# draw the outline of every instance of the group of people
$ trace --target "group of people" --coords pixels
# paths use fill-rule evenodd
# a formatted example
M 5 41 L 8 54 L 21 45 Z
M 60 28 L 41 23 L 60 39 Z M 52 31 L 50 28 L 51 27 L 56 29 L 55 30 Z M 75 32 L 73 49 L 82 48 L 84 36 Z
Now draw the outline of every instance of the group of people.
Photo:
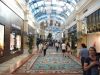
M 41 52 L 43 51 L 44 57 L 46 55 L 46 51 L 48 47 L 48 46 L 47 42 L 41 42 L 39 45 L 38 52 L 42 53 Z
M 63 56 L 67 57 L 65 56 L 67 55 L 70 56 L 71 52 L 70 44 L 68 42 L 67 44 L 63 42 L 64 43 L 60 43 L 56 41 L 55 44 L 56 52 L 58 52 L 58 49 L 61 49 L 63 54 Z M 45 57 L 47 49 L 49 45 L 49 43 L 47 42 L 40 42 L 37 48 L 38 50 L 38 54 L 40 52 L 41 53 L 42 51 Z M 68 54 L 66 54 L 66 53 L 67 53 Z
M 57 53 L 60 46 L 61 51 L 62 49 L 63 56 L 67 57 L 66 56 L 66 52 L 68 56 L 71 54 L 71 50 L 70 45 L 67 41 L 67 45 L 65 42 L 61 43 L 60 43 L 56 41 L 55 43 L 56 51 Z
M 80 47 L 82 47 L 80 51 L 81 62 L 83 71 L 83 75 L 99 75 L 99 69 L 100 65 L 99 56 L 97 54 L 95 47 L 90 47 L 88 50 L 87 47 L 84 43 L 80 45 L 82 46 Z
M 69 57 L 71 53 L 71 51 L 70 45 L 67 41 L 67 45 L 64 41 L 61 46 L 63 55 L 64 56 L 66 57 L 66 52 L 68 56 Z

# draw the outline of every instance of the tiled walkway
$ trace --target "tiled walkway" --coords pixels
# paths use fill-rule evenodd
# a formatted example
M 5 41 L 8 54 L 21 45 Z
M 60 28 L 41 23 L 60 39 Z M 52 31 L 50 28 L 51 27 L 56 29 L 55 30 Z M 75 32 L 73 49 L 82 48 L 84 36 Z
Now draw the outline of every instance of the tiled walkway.
M 35 74 L 29 73 L 22 73 L 18 74 L 1 74 L 4 75 L 83 75 L 81 74 L 66 74 L 58 73 L 60 74 L 52 73 L 48 73 L 44 74 L 43 72 L 43 74 L 39 73 L 40 74 L 34 73 Z
M 9 72 L 11 68 L 12 69 L 15 64 L 16 66 L 16 62 L 19 62 L 23 59 L 29 56 L 27 55 L 29 54 L 23 54 L 25 55 L 21 55 L 11 59 L 10 60 L 5 62 L 1 64 L 0 65 L 0 74 L 5 72 L 9 70 Z
M 37 74 L 38 75 L 43 73 L 48 75 L 49 73 L 53 73 L 53 74 L 57 73 L 57 75 L 59 74 L 63 74 L 64 75 L 66 72 L 66 75 L 68 74 L 69 75 L 82 75 L 81 65 L 76 62 L 74 58 L 74 61 L 72 57 L 64 57 L 62 54 L 60 48 L 58 52 L 57 53 L 54 47 L 50 47 L 47 51 L 47 55 L 45 56 L 44 57 L 42 52 L 39 56 L 37 55 L 34 57 L 33 57 L 26 63 L 14 73 L 17 74 L 26 74 L 24 73 L 28 74 L 29 72 L 29 75 L 32 74 Z
M 45 56 L 43 56 L 43 53 L 31 55 L 33 57 L 30 57 L 30 59 L 26 57 L 29 57 L 29 54 L 24 54 L 14 58 L 8 61 L 1 64 L 0 65 L 0 70 L 0 75 L 82 75 L 82 72 L 81 67 L 79 63 L 80 62 L 75 62 L 78 60 L 75 60 L 75 58 L 71 56 L 72 57 L 63 57 L 61 50 L 60 48 L 58 52 L 57 53 L 54 47 L 50 47 L 47 51 L 47 55 Z M 22 59 L 23 61 L 23 58 L 25 63 L 25 60 L 29 59 L 24 65 L 19 68 L 12 74 L 11 74 L 7 71 L 9 68 L 10 73 L 11 72 L 16 68 L 14 67 L 18 67 L 20 63 L 23 63 Z M 5 73 L 3 74 L 1 74 L 1 73 Z
M 31 56 L 27 51 L 27 49 L 25 49 L 24 53 L 11 59 L 7 61 L 2 63 L 1 65 L 0 63 L 0 75 L 3 75 L 1 74 L 6 75 L 7 74 L 8 75 L 12 72 L 17 68 L 19 67 L 24 63 L 31 57 L 35 54 L 31 54 Z M 33 53 L 36 53 L 36 49 L 32 50 L 35 52 Z

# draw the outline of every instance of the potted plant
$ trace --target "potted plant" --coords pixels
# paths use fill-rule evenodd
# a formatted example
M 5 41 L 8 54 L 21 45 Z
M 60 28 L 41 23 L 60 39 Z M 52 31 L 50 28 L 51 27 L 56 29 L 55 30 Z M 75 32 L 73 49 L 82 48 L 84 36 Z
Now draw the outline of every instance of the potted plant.
M 29 51 L 28 49 L 29 54 L 32 54 L 33 44 L 33 37 L 34 36 L 30 35 L 28 37 L 29 43 L 28 41 Z

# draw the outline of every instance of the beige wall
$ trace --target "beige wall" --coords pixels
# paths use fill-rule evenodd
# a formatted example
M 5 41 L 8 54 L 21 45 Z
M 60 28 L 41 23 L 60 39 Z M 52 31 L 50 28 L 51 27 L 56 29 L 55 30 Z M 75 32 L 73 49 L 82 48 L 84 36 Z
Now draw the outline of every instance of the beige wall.
M 99 51 L 100 53 L 100 33 L 91 33 L 93 34 L 88 34 L 87 39 L 87 44 L 89 49 L 90 46 L 94 46 L 95 43 L 95 47 L 98 53 Z

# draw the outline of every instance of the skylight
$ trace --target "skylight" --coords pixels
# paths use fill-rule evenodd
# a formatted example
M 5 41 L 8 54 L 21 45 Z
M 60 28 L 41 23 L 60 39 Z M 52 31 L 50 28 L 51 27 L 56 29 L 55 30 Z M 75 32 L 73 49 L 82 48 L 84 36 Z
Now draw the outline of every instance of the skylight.
M 77 2 L 79 2 L 79 0 L 30 0 L 29 3 L 29 9 L 30 7 L 32 14 L 33 12 L 33 15 L 37 21 L 41 21 L 43 19 L 47 19 L 48 21 L 48 15 L 51 19 L 51 16 L 53 18 L 60 19 L 60 21 L 62 21 L 64 23 L 68 17 L 68 15 L 69 17 L 71 13 L 75 10 L 75 5 L 76 7 Z

